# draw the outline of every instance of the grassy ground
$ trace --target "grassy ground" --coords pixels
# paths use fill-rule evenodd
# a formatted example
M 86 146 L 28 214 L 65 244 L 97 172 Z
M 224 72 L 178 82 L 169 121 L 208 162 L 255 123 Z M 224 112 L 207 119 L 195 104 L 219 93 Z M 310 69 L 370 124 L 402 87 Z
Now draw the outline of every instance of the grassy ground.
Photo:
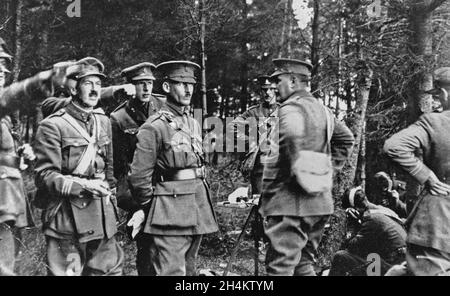
M 197 267 L 201 269 L 211 269 L 222 273 L 229 260 L 231 251 L 249 213 L 251 209 L 235 209 L 215 207 L 220 230 L 217 233 L 205 236 L 199 252 Z M 21 250 L 17 257 L 16 274 L 29 276 L 40 275 L 46 275 L 45 252 L 45 242 L 41 231 L 40 216 L 40 211 L 35 209 L 37 227 L 22 230 L 16 235 Z M 238 161 L 231 159 L 224 159 L 220 158 L 217 166 L 208 168 L 208 179 L 212 195 L 213 204 L 225 200 L 230 193 L 240 186 L 247 186 L 237 168 Z M 231 268 L 230 272 L 241 275 L 254 275 L 254 256 L 255 252 L 254 243 L 251 235 L 248 230 L 240 245 L 239 250 Z M 134 243 L 126 237 L 123 227 L 121 227 L 117 237 L 125 252 L 124 275 L 137 275 L 135 261 L 136 248 Z M 320 265 L 327 265 L 331 255 L 327 246 L 329 243 L 333 244 L 341 238 L 333 234 L 331 226 L 327 232 L 326 244 L 321 247 L 319 261 Z M 260 250 L 259 255 L 259 274 L 264 275 L 264 255 Z M 28 189 L 34 189 L 31 174 L 25 180 Z M 125 217 L 123 212 L 121 216 Z

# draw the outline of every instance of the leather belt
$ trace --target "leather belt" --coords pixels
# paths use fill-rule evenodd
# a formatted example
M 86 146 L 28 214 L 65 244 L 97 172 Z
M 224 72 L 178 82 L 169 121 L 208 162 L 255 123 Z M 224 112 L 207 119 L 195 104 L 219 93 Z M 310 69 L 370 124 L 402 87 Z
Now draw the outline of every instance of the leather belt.
M 167 172 L 161 175 L 159 180 L 163 182 L 168 181 L 178 181 L 196 179 L 204 179 L 205 177 L 205 167 L 201 167 L 199 168 L 194 168 L 188 169 L 178 170 Z
M 20 167 L 20 158 L 16 156 L 0 156 L 0 166 L 5 166 L 14 168 L 19 169 Z

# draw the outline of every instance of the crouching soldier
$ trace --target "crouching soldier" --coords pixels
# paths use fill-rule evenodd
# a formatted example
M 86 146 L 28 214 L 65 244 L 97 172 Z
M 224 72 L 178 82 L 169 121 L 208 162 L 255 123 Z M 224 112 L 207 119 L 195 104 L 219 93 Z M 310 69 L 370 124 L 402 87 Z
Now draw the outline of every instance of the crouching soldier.
M 406 244 L 406 232 L 403 226 L 403 221 L 395 212 L 388 208 L 371 204 L 366 197 L 365 193 L 361 187 L 357 187 L 345 192 L 342 199 L 342 206 L 345 208 L 349 218 L 353 225 L 354 230 L 345 243 L 345 249 L 339 251 L 334 255 L 329 275 L 332 276 L 342 276 L 346 275 L 361 276 L 368 275 L 369 266 L 372 262 L 372 256 L 379 256 L 380 260 L 379 264 L 379 276 L 384 275 L 390 267 L 401 263 L 405 260 Z
M 194 70 L 200 68 L 197 64 L 186 61 L 171 61 L 157 65 L 157 71 L 161 72 L 163 79 L 162 87 L 167 96 L 167 102 L 158 113 L 150 117 L 141 127 L 137 135 L 137 143 L 133 161 L 130 168 L 129 181 L 132 193 L 146 217 L 141 240 L 145 240 L 145 247 L 149 249 L 150 257 L 150 275 L 196 275 L 195 262 L 203 234 L 216 232 L 218 228 L 211 202 L 209 188 L 205 179 L 205 172 L 200 124 L 186 111 L 191 102 L 195 81 Z
M 43 216 L 43 230 L 46 237 L 49 273 L 53 275 L 122 275 L 123 252 L 114 236 L 117 231 L 117 219 L 115 193 L 115 180 L 113 176 L 113 165 L 111 123 L 101 110 L 93 109 L 100 97 L 101 79 L 105 77 L 103 64 L 96 59 L 91 59 L 88 63 L 84 64 L 75 72 L 70 75 L 77 83 L 72 92 L 72 100 L 67 106 L 51 115 L 40 124 L 36 137 L 36 184 L 38 188 L 36 199 L 44 209 Z

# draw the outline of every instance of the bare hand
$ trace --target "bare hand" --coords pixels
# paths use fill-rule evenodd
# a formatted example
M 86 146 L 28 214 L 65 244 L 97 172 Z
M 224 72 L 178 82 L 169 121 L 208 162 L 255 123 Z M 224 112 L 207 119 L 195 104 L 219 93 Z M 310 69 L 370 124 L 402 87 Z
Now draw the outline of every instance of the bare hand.
M 434 173 L 432 173 L 428 179 L 427 182 L 428 187 L 429 185 L 429 190 L 432 195 L 442 195 L 446 196 L 450 194 L 450 185 L 447 184 L 440 181 Z
M 87 180 L 84 184 L 84 188 L 94 194 L 104 197 L 108 197 L 111 193 L 109 189 L 109 185 L 105 181 L 99 180 Z

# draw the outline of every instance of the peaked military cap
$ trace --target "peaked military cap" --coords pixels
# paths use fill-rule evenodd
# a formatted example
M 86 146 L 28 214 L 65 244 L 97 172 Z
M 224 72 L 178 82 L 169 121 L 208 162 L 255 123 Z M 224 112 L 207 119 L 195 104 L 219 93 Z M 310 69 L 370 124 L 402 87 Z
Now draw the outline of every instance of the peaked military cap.
M 301 74 L 310 77 L 313 66 L 309 63 L 308 62 L 295 59 L 279 58 L 281 59 L 274 59 L 273 62 L 275 66 L 275 71 L 271 76 L 271 77 L 275 77 L 284 74 Z
M 153 70 L 157 67 L 153 64 L 148 62 L 145 62 L 126 68 L 121 71 L 121 76 L 125 77 L 130 84 L 131 82 L 141 80 L 155 80 L 155 78 L 153 74 Z
M 199 65 L 193 62 L 187 61 L 168 61 L 159 64 L 156 68 L 161 74 L 163 79 L 168 79 L 179 82 L 196 83 L 195 70 L 201 69 Z
M 259 84 L 261 88 L 276 88 L 276 84 L 275 83 L 271 77 L 267 75 L 262 75 L 257 78 Z
M 441 83 L 446 84 L 450 84 L 450 67 L 443 67 L 436 69 L 434 72 L 434 80 Z
M 78 80 L 87 76 L 95 75 L 101 78 L 107 78 L 103 73 L 104 67 L 103 63 L 99 60 L 95 58 L 91 57 L 86 57 L 76 62 L 76 66 L 68 70 L 67 78 L 71 79 Z

